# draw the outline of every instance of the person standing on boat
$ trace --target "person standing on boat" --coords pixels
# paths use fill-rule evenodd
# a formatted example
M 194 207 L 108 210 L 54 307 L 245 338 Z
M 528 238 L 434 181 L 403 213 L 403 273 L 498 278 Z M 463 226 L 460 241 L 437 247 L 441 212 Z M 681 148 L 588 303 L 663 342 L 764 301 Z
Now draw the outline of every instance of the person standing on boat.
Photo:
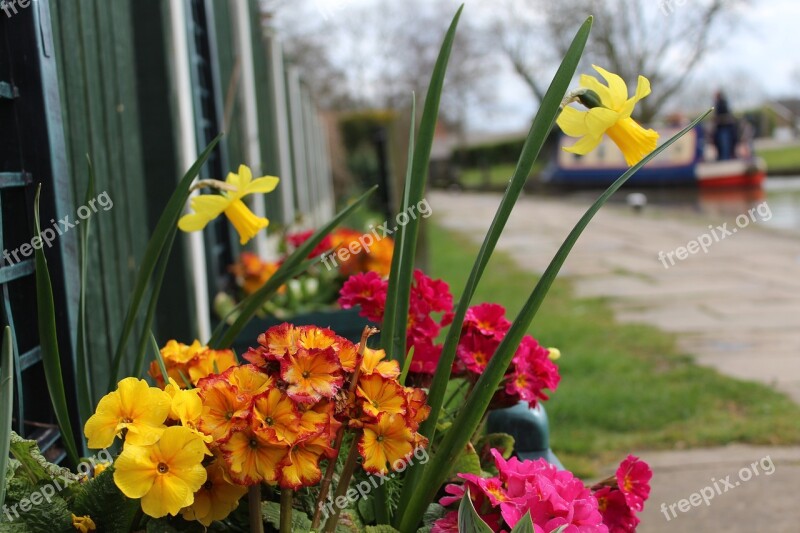
M 735 156 L 736 134 L 736 120 L 730 109 L 727 99 L 721 91 L 717 91 L 715 95 L 715 119 L 714 142 L 717 149 L 717 154 L 718 160 L 724 160 L 731 159 Z

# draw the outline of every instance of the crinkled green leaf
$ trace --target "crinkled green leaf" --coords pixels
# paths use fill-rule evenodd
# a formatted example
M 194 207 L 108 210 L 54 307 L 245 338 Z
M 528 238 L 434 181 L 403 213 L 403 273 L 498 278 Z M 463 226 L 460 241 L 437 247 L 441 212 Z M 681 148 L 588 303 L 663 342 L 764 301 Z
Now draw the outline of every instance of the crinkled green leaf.
M 491 449 L 497 449 L 505 460 L 509 459 L 513 453 L 515 441 L 513 436 L 506 433 L 491 433 L 480 437 L 476 443 L 475 446 L 479 456 L 483 470 L 495 473 L 496 469 L 494 463 L 494 458 L 490 452 Z
M 280 527 L 280 504 L 276 502 L 262 502 L 262 515 L 265 521 L 272 525 L 277 531 Z M 297 509 L 292 509 L 292 531 L 299 533 L 306 533 L 310 531 L 311 525 L 311 521 L 305 513 Z
M 481 475 L 481 464 L 480 459 L 475 449 L 471 444 L 467 444 L 467 445 L 455 461 L 449 475 L 450 478 L 456 477 L 460 473 L 467 473 L 477 475 Z
M 109 533 L 127 533 L 132 530 L 134 520 L 140 508 L 140 500 L 133 500 L 125 497 L 115 484 L 113 477 L 114 470 L 113 466 L 106 469 L 100 474 L 82 486 L 82 490 L 77 492 L 73 506 L 75 514 L 81 516 L 89 515 L 97 525 L 98 531 Z
M 36 441 L 24 439 L 12 431 L 10 442 L 10 452 L 19 463 L 15 473 L 15 477 L 25 477 L 29 483 L 35 485 L 55 479 L 67 479 L 70 483 L 74 483 L 78 478 L 67 469 L 51 463 L 43 456 Z

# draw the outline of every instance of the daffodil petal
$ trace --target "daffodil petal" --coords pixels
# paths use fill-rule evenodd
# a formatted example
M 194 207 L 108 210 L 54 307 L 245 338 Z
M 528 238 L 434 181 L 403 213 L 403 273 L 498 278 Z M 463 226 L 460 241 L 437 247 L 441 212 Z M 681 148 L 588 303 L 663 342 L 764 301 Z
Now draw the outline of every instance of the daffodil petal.
M 221 214 L 230 204 L 232 200 L 220 195 L 201 195 L 193 198 L 191 202 L 191 207 L 194 212 L 183 216 L 178 223 L 179 228 L 185 232 L 190 232 L 202 230 L 209 222 Z
M 620 119 L 620 114 L 613 110 L 601 107 L 597 107 L 586 112 L 584 120 L 588 131 L 588 136 L 599 138 L 605 133 L 607 129 L 614 125 Z
M 582 74 L 579 79 L 579 83 L 581 87 L 588 89 L 596 93 L 604 105 L 611 107 L 612 100 L 609 88 L 598 80 L 593 75 Z
M 650 82 L 645 76 L 639 76 L 635 95 L 626 101 L 621 110 L 621 115 L 624 117 L 630 117 L 636 104 L 642 99 L 649 95 L 651 91 Z
M 243 189 L 244 194 L 265 193 L 273 192 L 277 186 L 280 180 L 276 177 L 270 176 L 265 176 L 252 181 L 246 186 Z
M 593 137 L 588 135 L 583 137 L 571 146 L 562 148 L 565 151 L 579 155 L 585 155 L 597 147 L 602 140 L 602 137 Z
M 609 86 L 610 107 L 616 110 L 620 110 L 628 98 L 628 91 L 627 86 L 623 79 L 618 75 L 610 72 L 596 65 L 592 65 L 595 70 L 605 79 Z
M 238 179 L 239 190 L 245 190 L 249 186 L 252 181 L 252 173 L 250 168 L 245 165 L 240 165 L 238 169 L 238 173 L 239 181 Z
M 558 125 L 566 135 L 574 137 L 581 137 L 589 133 L 585 120 L 587 112 L 576 109 L 573 107 L 567 106 L 562 109 L 557 120 Z

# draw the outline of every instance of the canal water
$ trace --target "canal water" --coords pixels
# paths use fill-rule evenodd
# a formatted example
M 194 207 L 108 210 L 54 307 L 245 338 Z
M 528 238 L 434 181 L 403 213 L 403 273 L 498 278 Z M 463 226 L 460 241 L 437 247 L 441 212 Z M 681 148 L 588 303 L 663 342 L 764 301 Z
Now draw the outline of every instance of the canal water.
M 762 189 L 680 189 L 676 190 L 664 189 L 646 189 L 626 188 L 616 194 L 610 202 L 614 204 L 625 204 L 629 194 L 639 192 L 646 196 L 648 205 L 656 205 L 676 213 L 695 214 L 714 219 L 729 220 L 766 201 L 773 216 L 768 220 L 761 220 L 761 224 L 784 230 L 800 231 L 800 177 L 768 177 Z M 598 191 L 575 191 L 566 195 L 581 201 L 591 201 L 597 197 Z

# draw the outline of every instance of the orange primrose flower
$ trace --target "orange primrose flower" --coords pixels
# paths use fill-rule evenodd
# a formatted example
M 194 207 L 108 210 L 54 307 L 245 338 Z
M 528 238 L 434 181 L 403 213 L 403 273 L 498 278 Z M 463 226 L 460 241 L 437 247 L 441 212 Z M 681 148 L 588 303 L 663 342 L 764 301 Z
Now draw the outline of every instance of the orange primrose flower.
M 366 472 L 386 474 L 389 470 L 387 463 L 394 469 L 398 469 L 397 462 L 405 460 L 413 450 L 414 435 L 402 416 L 383 413 L 375 424 L 364 424 L 363 434 L 358 443 L 360 453 L 364 460 L 362 465 Z
M 255 432 L 250 429 L 234 432 L 229 439 L 221 444 L 220 449 L 229 467 L 230 475 L 234 482 L 244 485 L 253 485 L 263 482 L 273 483 L 277 481 L 280 463 L 286 457 L 289 447 L 285 445 L 271 443 L 266 437 Z
M 357 395 L 364 400 L 362 404 L 362 410 L 368 415 L 376 418 L 383 413 L 404 415 L 406 412 L 406 400 L 403 388 L 397 381 L 387 379 L 378 374 L 374 374 L 360 378 L 357 390 Z
M 333 349 L 321 350 L 308 350 L 300 348 L 294 355 L 289 355 L 281 361 L 281 378 L 288 383 L 287 393 L 294 401 L 302 403 L 314 403 L 323 398 L 333 398 L 343 382 L 343 378 L 338 358 Z

